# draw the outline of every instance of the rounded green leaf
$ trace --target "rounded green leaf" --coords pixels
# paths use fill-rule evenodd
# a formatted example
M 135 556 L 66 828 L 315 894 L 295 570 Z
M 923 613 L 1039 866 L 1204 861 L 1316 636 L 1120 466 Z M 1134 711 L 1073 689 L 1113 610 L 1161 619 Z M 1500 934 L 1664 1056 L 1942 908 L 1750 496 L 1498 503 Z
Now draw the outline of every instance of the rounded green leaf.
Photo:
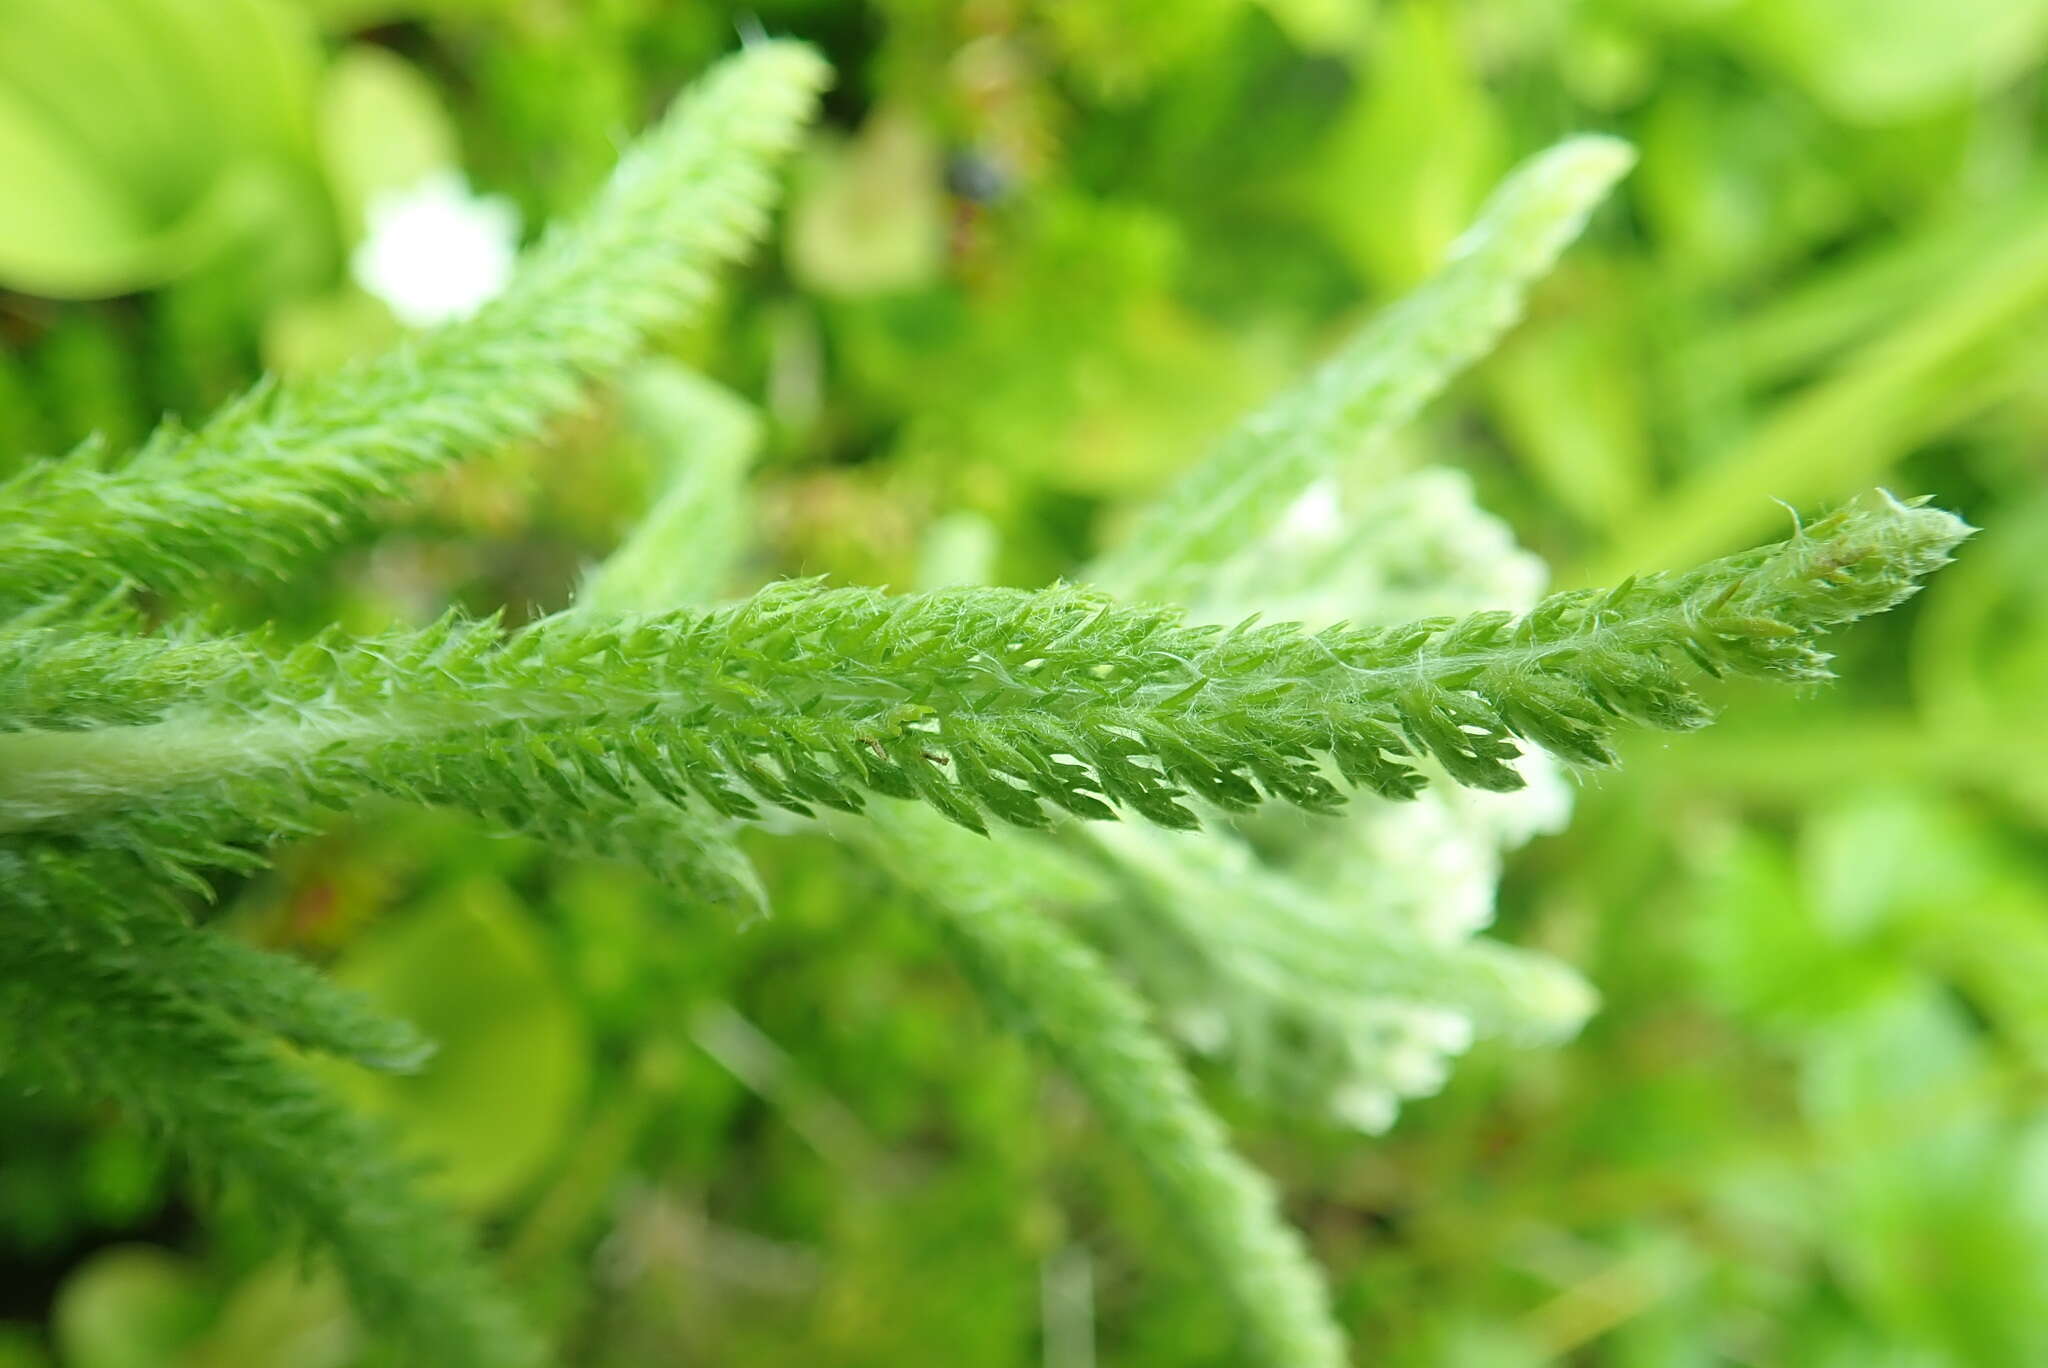
M 342 215 L 353 225 L 360 225 L 368 202 L 380 191 L 404 190 L 435 173 L 459 164 L 456 133 L 430 80 L 410 63 L 384 48 L 361 44 L 344 51 L 332 64 L 318 99 L 317 136 L 320 157 Z
M 550 956 L 510 893 L 496 880 L 480 878 L 455 887 L 429 905 L 393 921 L 356 946 L 337 968 L 337 976 L 387 1010 L 415 1023 L 439 1050 L 420 1074 L 401 1077 L 348 1072 L 342 1084 L 368 1109 L 391 1119 L 403 1143 L 431 1163 L 433 1183 L 452 1201 L 485 1209 L 515 1194 L 548 1164 L 580 1110 L 588 1078 L 588 1045 L 584 1024 L 550 966 Z
M 189 271 L 275 219 L 294 194 L 293 179 L 306 160 L 310 90 L 317 54 L 299 17 L 273 0 L 68 0 L 62 5 L 0 0 L 0 285 L 50 297 L 97 297 L 146 287 Z
M 184 1259 L 153 1246 L 129 1245 L 104 1249 L 72 1273 L 58 1293 L 53 1314 L 53 1332 L 63 1362 L 73 1368 L 159 1368 L 174 1361 L 208 1323 L 214 1309 L 200 1273 Z

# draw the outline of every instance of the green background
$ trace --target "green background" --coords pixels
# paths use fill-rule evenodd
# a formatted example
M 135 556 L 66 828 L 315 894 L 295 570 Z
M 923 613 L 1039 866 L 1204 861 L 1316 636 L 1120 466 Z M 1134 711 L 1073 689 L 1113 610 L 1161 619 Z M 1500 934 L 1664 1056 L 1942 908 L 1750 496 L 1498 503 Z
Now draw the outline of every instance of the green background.
M 171 412 L 196 420 L 266 369 L 300 375 L 390 340 L 398 325 L 346 275 L 370 197 L 449 160 L 536 225 L 576 207 L 673 91 L 752 26 L 817 42 L 841 74 L 771 241 L 675 352 L 762 407 L 768 427 L 750 582 L 790 572 L 907 586 L 936 519 L 972 512 L 1001 534 L 1000 580 L 1034 585 L 1071 571 L 1208 439 L 1435 264 L 1500 172 L 1568 131 L 1619 132 L 1642 158 L 1504 346 L 1403 438 L 1415 458 L 1456 465 L 1566 585 L 1709 556 L 1782 532 L 1789 516 L 1876 483 L 1933 496 L 1986 529 L 1926 597 L 1844 639 L 1843 683 L 1806 697 L 1727 689 L 1728 719 L 1703 736 L 1635 739 L 1623 771 L 1584 782 L 1573 827 L 1513 857 L 1495 933 L 1580 966 L 1606 1003 L 1580 1039 L 1544 1052 L 1480 1047 L 1384 1138 L 1263 1111 L 1206 1081 L 1325 1264 L 1362 1361 L 1408 1364 L 2018 1364 L 2048 1362 L 2048 431 L 2048 6 L 2029 0 L 1494 0 L 1353 4 L 1338 0 L 945 0 L 728 6 L 574 0 L 0 0 L 0 466 L 98 434 L 119 449 Z M 1144 1184 L 1069 1087 L 993 1024 L 879 874 L 815 835 L 756 843 L 776 911 L 762 923 L 672 909 L 638 876 L 479 836 L 453 817 L 371 819 L 293 850 L 229 903 L 247 935 L 315 957 L 444 1041 L 425 1078 L 337 1081 L 401 1125 L 574 1364 L 1086 1365 L 1075 1321 L 1104 1365 L 1225 1363 L 1230 1331 Z M 275 1254 L 263 1213 L 218 1200 L 112 1118 L 0 1097 L 0 1363 L 221 1366 L 349 1362 L 327 1279 Z M 447 599 L 522 617 L 557 607 L 646 502 L 660 459 L 602 402 L 549 440 L 439 480 L 391 534 L 236 605 L 246 617 L 370 627 L 428 617 Z

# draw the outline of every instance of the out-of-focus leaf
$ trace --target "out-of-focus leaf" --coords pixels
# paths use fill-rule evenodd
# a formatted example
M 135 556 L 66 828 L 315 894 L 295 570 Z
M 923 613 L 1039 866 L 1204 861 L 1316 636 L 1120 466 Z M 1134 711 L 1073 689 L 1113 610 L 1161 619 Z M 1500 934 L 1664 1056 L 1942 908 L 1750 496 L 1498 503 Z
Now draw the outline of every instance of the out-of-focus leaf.
M 1183 0 L 1171 5 L 1128 5 L 1109 0 L 1037 0 L 1036 8 L 1059 54 L 1105 99 L 1132 99 L 1165 73 L 1221 40 L 1244 7 L 1243 0 Z
M 1804 107 L 1789 98 L 1741 98 L 1711 80 L 1680 71 L 1664 83 L 1640 122 L 1644 169 L 1638 182 L 1641 211 L 1659 246 L 1653 257 L 1657 282 L 1667 288 L 1700 283 L 1719 285 L 1753 276 L 1780 261 L 1795 260 L 1810 245 L 1839 230 L 1852 209 L 1841 168 L 1824 157 L 1826 128 Z
M 1496 409 L 1514 445 L 1515 453 L 1561 505 L 1595 528 L 1615 526 L 1645 497 L 1652 474 L 1646 398 L 1631 357 L 1628 334 L 1595 316 L 1579 315 L 1536 323 L 1515 337 L 1488 366 Z
M 343 1290 L 331 1270 L 307 1267 L 301 1261 L 285 1258 L 261 1265 L 234 1286 L 205 1335 L 191 1347 L 179 1368 L 342 1368 L 354 1361 L 355 1337 Z
M 101 1251 L 70 1274 L 59 1291 L 53 1315 L 53 1331 L 66 1368 L 160 1368 L 174 1361 L 203 1329 L 214 1307 L 202 1270 L 188 1260 L 152 1245 L 121 1245 Z
M 389 923 L 354 946 L 337 966 L 337 977 L 386 1010 L 402 1014 L 438 1045 L 435 1057 L 419 1074 L 403 1078 L 350 1072 L 341 1078 L 362 1104 L 396 1123 L 402 1141 L 435 1166 L 434 1181 L 451 1198 L 473 1208 L 488 1208 L 508 1198 L 537 1176 L 567 1135 L 583 1102 L 589 1068 L 585 1027 L 551 966 L 547 950 L 508 891 L 496 880 L 477 877 Z
M 2032 0 L 1751 0 L 1726 18 L 1726 31 L 1730 38 L 1790 73 L 1838 115 L 1859 122 L 1881 123 L 1903 120 L 2008 82 L 2038 59 L 2048 41 L 2048 7 Z
M 1527 290 L 1580 230 L 1600 198 L 1633 162 L 1633 149 L 1613 138 L 1581 137 L 1567 140 L 1529 160 L 1503 183 L 1435 276 L 1375 316 L 1314 373 L 1247 416 L 1166 492 L 1143 509 L 1123 544 L 1098 561 L 1090 576 L 1114 591 L 1142 598 L 1178 599 L 1302 500 L 1320 478 L 1369 464 L 1387 470 L 1380 446 L 1520 318 Z
M 1880 934 L 1891 919 L 1916 910 L 1936 913 L 1981 901 L 2000 871 L 1996 854 L 1953 809 L 1913 790 L 1898 787 L 1858 793 L 1818 813 L 1805 832 L 1801 850 L 1815 918 L 1836 937 L 1844 942 Z
M 1373 0 L 1255 0 L 1294 43 L 1313 51 L 1344 51 L 1361 40 L 1369 30 L 1377 7 Z
M 2037 1313 L 2048 1293 L 2048 1126 L 2009 1128 L 1996 1104 L 1995 1063 L 1958 1007 L 1929 990 L 1909 988 L 1817 1037 L 1807 1055 L 1801 1091 L 1818 1140 L 1828 1147 L 1825 1200 L 1831 1210 L 1831 1258 L 1850 1291 L 1900 1341 L 1947 1363 L 2036 1363 L 2048 1356 L 2048 1324 Z
M 350 227 L 359 230 L 367 205 L 379 192 L 405 190 L 432 174 L 458 165 L 456 134 L 430 81 L 417 69 L 387 48 L 359 45 L 342 52 L 330 66 L 318 98 L 316 124 L 319 153 L 340 213 Z
M 2006 506 L 1996 528 L 1958 569 L 1965 583 L 1930 606 L 1914 637 L 1913 680 L 1921 704 L 1941 727 L 1979 732 L 2002 730 L 2017 719 L 2048 724 L 2048 559 L 2041 550 L 2048 542 L 2048 498 L 2036 498 L 2030 503 Z
M 509 9 L 515 0 L 292 0 L 326 31 L 337 34 L 354 33 L 374 25 L 414 19 L 420 20 L 488 18 Z
M 1870 969 L 1853 948 L 1830 936 L 1802 897 L 1797 872 L 1780 843 L 1738 826 L 1697 833 L 1692 854 L 1698 870 L 1690 896 L 1695 910 L 1686 923 L 1693 971 L 1707 999 L 1753 1028 L 1776 1035 L 1827 1020 L 1867 991 Z
M 1152 484 L 1195 443 L 1224 423 L 1258 387 L 1241 354 L 1215 329 L 1175 300 L 1169 288 L 1184 259 L 1184 246 L 1170 218 L 1139 201 L 1095 197 L 1066 188 L 1040 192 L 985 225 L 1002 265 L 966 287 L 954 284 L 912 294 L 843 301 L 831 314 L 832 387 L 858 386 L 886 403 L 902 420 L 887 448 L 924 478 L 925 491 L 965 502 L 961 492 L 1043 487 L 1101 497 Z M 847 511 L 834 521 L 873 523 L 873 516 Z
M 10 0 L 0 6 L 0 285 L 56 297 L 94 297 L 161 282 L 211 259 L 245 236 L 291 219 L 303 197 L 310 91 L 316 53 L 298 18 L 274 0 L 69 0 L 62 5 Z
M 175 276 L 208 259 L 239 234 L 262 220 L 274 206 L 274 186 L 257 170 L 231 172 L 215 182 L 201 200 L 167 223 L 153 222 L 146 208 L 126 198 L 127 181 L 118 176 L 102 177 L 6 90 L 0 87 L 0 280 L 14 288 L 51 297 L 90 297 L 117 293 Z
M 1332 237 L 1346 248 L 1363 276 L 1384 291 L 1407 288 L 1435 269 L 1501 167 L 1502 150 L 1498 114 L 1478 76 L 1461 30 L 1459 6 L 1407 3 L 1393 9 L 1377 24 L 1360 69 L 1360 95 L 1301 189 Z
M 825 145 L 816 157 L 807 183 L 792 201 L 787 242 L 791 269 L 799 281 L 824 294 L 855 296 L 911 288 L 931 283 L 939 269 L 946 231 L 939 150 L 929 130 L 908 109 L 876 110 L 851 142 Z
M 2007 242 L 1947 291 L 1849 357 L 1835 373 L 1772 412 L 1739 447 L 1633 517 L 1613 548 L 1584 571 L 1595 582 L 1710 555 L 1783 519 L 1785 502 L 1806 501 L 1877 478 L 1911 445 L 1988 406 L 2034 380 L 2038 366 L 2031 350 L 2010 346 L 2016 332 L 2048 315 L 2048 218 Z
M 1957 204 L 1906 234 L 1885 236 L 1852 256 L 1798 276 L 1771 292 L 1755 309 L 1683 344 L 1678 366 L 1715 384 L 1741 389 L 1772 386 L 1809 372 L 1946 288 L 2009 240 L 2048 218 L 2048 189 L 2038 184 L 2000 195 L 1988 204 Z M 1696 161 L 1690 174 L 1701 174 Z
M 955 513 L 939 519 L 927 529 L 920 546 L 916 581 L 920 590 L 993 583 L 1001 533 L 988 519 L 972 513 Z
M 747 478 L 762 438 L 762 422 L 752 407 L 733 393 L 680 366 L 658 361 L 644 364 L 625 384 L 626 409 L 632 425 L 654 450 L 660 468 L 658 493 L 626 538 L 586 580 L 578 595 L 578 608 L 599 613 L 656 612 L 719 600 L 751 538 Z
M 306 376 L 332 370 L 354 358 L 369 355 L 398 341 L 402 329 L 387 307 L 353 285 L 282 305 L 270 314 L 263 332 L 262 353 L 267 369 L 283 377 Z

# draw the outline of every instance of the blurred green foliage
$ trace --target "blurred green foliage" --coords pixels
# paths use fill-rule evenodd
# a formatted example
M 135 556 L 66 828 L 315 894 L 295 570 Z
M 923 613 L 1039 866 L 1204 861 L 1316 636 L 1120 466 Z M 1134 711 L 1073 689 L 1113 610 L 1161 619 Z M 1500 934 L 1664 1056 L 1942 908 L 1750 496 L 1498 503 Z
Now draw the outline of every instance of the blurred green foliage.
M 381 344 L 398 326 L 346 273 L 374 194 L 449 162 L 536 223 L 576 204 L 678 84 L 753 24 L 819 42 L 842 75 L 772 251 L 676 351 L 766 410 L 760 539 L 743 579 L 796 571 L 907 585 L 941 516 L 974 513 L 998 530 L 1003 583 L 1070 574 L 1199 443 L 1435 263 L 1503 168 L 1567 130 L 1606 128 L 1638 143 L 1642 164 L 1500 354 L 1401 439 L 1404 457 L 1456 464 L 1567 584 L 1726 551 L 1783 521 L 1769 498 L 1821 503 L 1876 481 L 1935 496 L 1989 530 L 1929 600 L 1856 636 L 1846 684 L 1790 703 L 1746 691 L 1730 723 L 1679 745 L 1652 739 L 1581 795 L 1575 826 L 1514 856 L 1502 889 L 1502 934 L 1579 965 L 1607 1000 L 1581 1040 L 1540 1054 L 1481 1048 L 1382 1139 L 1223 1102 L 1292 1199 L 1365 1357 L 1408 1364 L 2025 1364 L 2048 1349 L 2048 463 L 2048 6 L 2037 0 L 1382 0 L 1209 0 L 1158 8 L 1088 0 L 780 0 L 740 10 L 646 0 L 0 0 L 0 453 L 132 440 L 168 411 L 198 416 L 267 368 L 299 373 Z M 257 940 L 310 953 L 444 1040 L 438 1070 L 372 1097 L 491 1227 L 503 1266 L 578 1363 L 1195 1365 L 1216 1362 L 1230 1331 L 1129 1161 L 1103 1142 L 1076 1095 L 987 1019 L 895 890 L 839 846 L 808 836 L 758 848 L 775 915 L 745 928 L 676 910 L 637 874 L 562 860 L 441 817 L 402 816 L 306 844 L 239 893 L 231 916 Z M 132 1134 L 34 1097 L 0 1098 L 0 1364 L 343 1364 L 332 1285 L 267 1256 L 260 1210 L 196 1225 L 167 1166 Z M 446 479 L 394 537 L 240 604 L 247 616 L 367 627 L 419 618 L 451 593 L 477 608 L 552 609 L 649 500 L 667 458 L 643 425 L 601 409 L 539 448 Z

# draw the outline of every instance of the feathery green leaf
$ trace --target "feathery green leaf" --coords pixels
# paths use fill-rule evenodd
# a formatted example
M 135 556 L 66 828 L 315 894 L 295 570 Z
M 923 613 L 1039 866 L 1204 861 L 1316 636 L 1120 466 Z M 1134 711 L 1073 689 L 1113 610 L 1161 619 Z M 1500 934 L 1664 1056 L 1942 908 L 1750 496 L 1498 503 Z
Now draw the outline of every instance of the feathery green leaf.
M 1344 799 L 1322 766 L 1387 797 L 1410 797 L 1426 781 L 1408 761 L 1426 752 L 1459 784 L 1515 789 L 1520 739 L 1582 766 L 1612 763 L 1609 737 L 1624 720 L 1667 729 L 1696 728 L 1711 717 L 1688 676 L 1733 673 L 1809 682 L 1827 676 L 1821 633 L 1904 599 L 1969 530 L 1950 514 L 1877 496 L 1820 520 L 1790 540 L 1678 574 L 1646 575 L 1609 591 L 1554 594 L 1522 617 L 1496 611 L 1385 628 L 1184 625 L 1172 609 L 1118 606 L 1092 591 L 968 589 L 904 596 L 796 582 L 774 586 L 733 607 L 597 623 L 572 614 L 508 636 L 493 625 L 456 623 L 360 643 L 313 642 L 280 656 L 227 640 L 203 670 L 190 643 L 165 643 L 158 672 L 142 639 L 62 654 L 55 682 L 31 659 L 0 659 L 34 697 L 78 697 L 87 710 L 111 706 L 99 666 L 148 684 L 153 716 L 108 726 L 50 724 L 0 733 L 0 835 L 64 826 L 89 844 L 162 848 L 270 835 L 239 816 L 268 808 L 289 822 L 295 797 L 376 789 L 409 799 L 519 815 L 602 800 L 633 781 L 741 818 L 769 803 L 807 816 L 818 806 L 858 811 L 869 793 L 922 800 L 963 826 L 1046 824 L 1051 807 L 1092 818 L 1127 810 L 1169 828 L 1198 824 L 1188 798 L 1238 812 L 1274 798 L 1311 811 L 1335 811 Z
M 186 589 L 210 574 L 272 575 L 361 522 L 368 500 L 396 492 L 413 476 L 535 433 L 578 400 L 586 382 L 613 376 L 654 335 L 690 319 L 709 294 L 712 269 L 738 256 L 761 234 L 776 187 L 772 172 L 807 122 L 827 73 L 820 59 L 801 45 L 770 41 L 730 59 L 684 95 L 664 122 L 628 151 L 601 197 L 581 220 L 550 233 L 525 259 L 507 291 L 471 317 L 414 338 L 378 358 L 301 386 L 261 386 L 193 433 L 166 426 L 128 463 L 104 470 L 94 448 L 29 467 L 0 489 L 0 611 L 50 594 L 129 580 L 156 589 Z
M 1524 295 L 1580 230 L 1590 212 L 1634 159 L 1628 144 L 1603 136 L 1581 136 L 1558 144 L 1522 166 L 1498 189 L 1436 276 L 1372 319 L 1309 379 L 1247 418 L 1148 508 L 1122 545 L 1103 557 L 1085 578 L 1125 597 L 1185 602 L 1204 573 L 1261 532 L 1315 479 L 1378 443 L 1409 420 L 1520 317 Z
M 946 868 L 947 843 L 920 844 L 913 823 L 881 838 L 903 843 L 890 863 L 900 869 L 921 871 L 912 882 L 937 893 L 920 904 L 968 977 L 997 1012 L 1037 1041 L 1083 1090 L 1108 1127 L 1133 1153 L 1219 1287 L 1233 1304 L 1245 1336 L 1246 1361 L 1270 1368 L 1340 1368 L 1348 1359 L 1329 1310 L 1327 1291 L 1298 1234 L 1283 1221 L 1270 1183 L 1231 1149 L 1219 1120 L 1202 1105 L 1184 1068 L 1149 1022 L 1142 1003 L 1089 948 L 1040 912 L 1002 896 L 1003 882 L 996 881 L 992 896 L 972 897 L 978 876 L 972 868 Z
M 652 611 L 715 601 L 746 542 L 748 509 L 744 480 L 762 439 L 761 419 L 743 400 L 717 385 L 673 363 L 648 363 L 623 386 L 628 417 L 673 466 L 656 501 L 617 548 L 590 575 L 577 596 L 575 610 L 596 615 Z
M 369 1328 L 423 1362 L 457 1368 L 511 1368 L 540 1361 L 539 1349 L 465 1241 L 460 1222 L 418 1196 L 411 1172 L 390 1157 L 380 1134 L 336 1105 L 311 1079 L 250 1030 L 167 982 L 157 966 L 137 956 L 112 924 L 81 917 L 68 927 L 44 918 L 12 918 L 0 945 L 0 1062 L 14 1078 L 89 1099 L 113 1098 L 211 1170 L 248 1184 L 266 1208 L 331 1251 Z

